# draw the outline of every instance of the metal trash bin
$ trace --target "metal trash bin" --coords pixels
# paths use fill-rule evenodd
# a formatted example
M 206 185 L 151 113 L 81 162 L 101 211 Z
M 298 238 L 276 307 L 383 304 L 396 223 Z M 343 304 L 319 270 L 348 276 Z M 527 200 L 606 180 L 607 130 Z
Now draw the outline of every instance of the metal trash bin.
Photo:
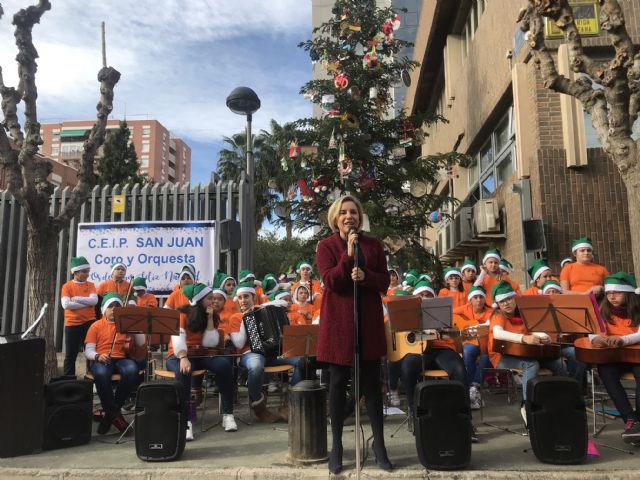
M 303 380 L 290 389 L 289 396 L 289 418 L 288 459 L 291 463 L 306 464 L 326 461 L 328 457 L 327 450 L 327 424 L 326 401 L 326 388 L 320 385 L 318 381 L 308 380 Z

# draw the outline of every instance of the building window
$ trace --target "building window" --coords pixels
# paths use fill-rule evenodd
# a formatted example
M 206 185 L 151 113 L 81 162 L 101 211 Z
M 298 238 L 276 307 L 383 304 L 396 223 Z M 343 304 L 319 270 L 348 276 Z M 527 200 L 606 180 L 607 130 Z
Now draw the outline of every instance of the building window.
M 60 148 L 59 144 L 52 144 L 51 149 L 51 153 L 52 157 L 57 157 L 59 154 Z
M 149 163 L 149 156 L 147 155 L 142 155 L 140 159 L 140 165 L 144 167 L 148 167 Z
M 142 143 L 142 150 L 140 150 L 144 153 L 149 153 L 150 149 L 150 142 L 147 140 L 143 140 Z
M 486 0 L 473 0 L 461 34 L 462 42 L 462 50 L 463 58 L 467 56 L 468 53 L 481 17 L 486 9 Z
M 474 164 L 469 167 L 469 181 L 470 191 L 474 191 L 478 181 L 479 198 L 486 198 L 491 197 L 498 187 L 505 183 L 515 170 L 515 132 L 513 110 L 510 106 L 507 114 L 501 119 L 497 126 L 487 139 L 476 155 Z
M 151 126 L 149 125 L 143 125 L 142 128 L 142 136 L 145 137 L 149 137 L 150 135 Z

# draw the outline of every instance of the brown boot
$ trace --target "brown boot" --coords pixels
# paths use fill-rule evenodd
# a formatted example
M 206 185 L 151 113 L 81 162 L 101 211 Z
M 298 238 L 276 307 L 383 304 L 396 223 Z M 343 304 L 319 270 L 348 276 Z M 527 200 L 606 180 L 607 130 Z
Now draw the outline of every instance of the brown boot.
M 277 422 L 279 418 L 271 413 L 266 406 L 266 398 L 264 394 L 262 394 L 259 400 L 251 403 L 250 405 L 259 421 L 263 423 L 273 423 Z

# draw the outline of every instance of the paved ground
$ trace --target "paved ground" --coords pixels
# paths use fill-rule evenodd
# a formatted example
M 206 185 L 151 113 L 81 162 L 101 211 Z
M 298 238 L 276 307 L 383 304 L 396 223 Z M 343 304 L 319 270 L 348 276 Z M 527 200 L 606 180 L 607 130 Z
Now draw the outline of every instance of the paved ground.
M 239 422 L 239 432 L 226 433 L 218 426 L 202 434 L 196 424 L 195 441 L 188 443 L 182 458 L 176 462 L 158 463 L 142 462 L 136 455 L 133 439 L 129 438 L 122 444 L 114 444 L 118 436 L 113 433 L 102 437 L 95 434 L 89 444 L 73 448 L 43 452 L 21 457 L 0 459 L 0 479 L 89 479 L 173 479 L 202 478 L 233 479 L 330 478 L 325 463 L 306 467 L 294 466 L 287 462 L 288 439 L 287 425 L 283 423 L 272 425 L 255 424 L 248 426 Z M 561 478 L 566 479 L 639 478 L 640 449 L 625 445 L 619 437 L 623 424 L 619 419 L 608 426 L 596 440 L 600 454 L 599 458 L 588 459 L 584 464 L 568 466 L 549 465 L 539 462 L 531 451 L 528 437 L 507 432 L 481 423 L 478 412 L 473 412 L 481 442 L 473 446 L 471 464 L 467 470 L 458 472 L 426 471 L 418 461 L 415 438 L 403 425 L 392 439 L 390 434 L 403 420 L 404 416 L 388 416 L 385 421 L 385 434 L 389 456 L 396 468 L 392 475 L 378 470 L 371 455 L 366 459 L 360 478 L 509 478 Z M 524 433 L 517 406 L 507 404 L 505 395 L 487 396 L 487 405 L 484 411 L 485 422 Z M 352 423 L 345 428 L 344 441 L 344 473 L 340 478 L 355 478 L 354 428 Z M 241 404 L 236 407 L 236 417 L 248 418 L 246 399 L 241 397 Z M 213 401 L 207 415 L 207 423 L 217 419 L 217 402 Z M 370 436 L 370 429 L 365 424 L 365 437 Z

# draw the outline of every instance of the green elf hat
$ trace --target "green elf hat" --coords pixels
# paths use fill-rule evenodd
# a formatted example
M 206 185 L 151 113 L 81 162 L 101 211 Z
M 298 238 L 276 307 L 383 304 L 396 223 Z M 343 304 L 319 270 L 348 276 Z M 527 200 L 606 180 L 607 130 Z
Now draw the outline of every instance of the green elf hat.
M 501 254 L 499 250 L 497 249 L 490 249 L 486 251 L 482 261 L 483 265 L 489 258 L 495 258 L 499 262 L 501 259 Z
M 400 289 L 396 289 L 393 295 L 396 296 L 411 296 L 414 295 L 410 292 L 406 290 Z
M 528 271 L 533 283 L 540 277 L 540 275 L 546 271 L 550 271 L 551 270 L 546 259 L 536 259 L 528 270 Z
M 435 298 L 435 292 L 430 282 L 423 280 L 424 281 L 420 281 L 416 284 L 412 293 L 415 295 L 419 295 L 422 292 L 426 292 L 424 291 L 430 292 Z
M 127 269 L 125 264 L 121 262 L 116 262 L 111 265 L 110 273 L 113 274 L 113 273 L 115 269 L 120 267 L 124 269 L 126 273 L 126 271 Z
M 102 300 L 101 305 L 101 311 L 103 315 L 108 307 L 115 303 L 119 306 L 123 306 L 123 301 L 120 295 L 114 292 L 110 292 L 105 294 Z
M 310 269 L 311 270 L 313 270 L 313 267 L 310 261 L 308 260 L 303 260 L 299 262 L 298 262 L 296 266 L 296 273 L 300 273 L 301 269 L 304 267 L 306 267 Z
M 418 276 L 418 281 L 424 281 L 431 282 L 432 280 L 431 276 L 426 273 L 423 273 Z
M 183 294 L 188 298 L 190 305 L 195 306 L 197 303 L 199 301 L 206 297 L 212 291 L 211 287 L 201 283 L 195 283 L 193 284 L 187 285 L 182 288 Z
M 179 275 L 179 278 L 181 278 L 185 275 L 189 276 L 193 281 L 195 281 L 196 273 L 194 267 L 191 265 L 187 264 L 182 267 L 182 268 Z
M 270 301 L 283 300 L 284 300 L 284 298 L 288 296 L 290 297 L 291 295 L 291 291 L 289 290 L 275 290 L 268 297 Z
M 486 298 L 486 293 L 485 289 L 481 286 L 472 286 L 469 290 L 467 297 L 469 301 L 470 300 L 475 296 L 482 296 Z
M 248 282 L 253 282 L 255 279 L 255 274 L 254 274 L 247 269 L 242 269 L 239 274 L 238 281 L 239 283 Z
M 513 272 L 514 270 L 513 265 L 507 260 L 503 258 L 500 259 L 499 267 L 502 271 L 508 274 Z
M 493 306 L 496 308 L 498 307 L 498 302 L 505 300 L 509 298 L 518 295 L 513 289 L 510 283 L 502 279 L 500 282 L 493 286 L 492 291 L 492 295 L 494 302 Z
M 545 282 L 544 282 L 541 288 L 542 292 L 542 294 L 548 294 L 550 290 L 554 290 L 560 293 L 563 293 L 563 290 L 560 284 L 560 283 L 555 280 L 549 280 Z
M 575 252 L 577 249 L 582 248 L 588 248 L 592 250 L 593 250 L 592 240 L 588 236 L 584 236 L 577 239 L 572 242 L 572 252 Z
M 477 273 L 477 268 L 474 261 L 472 259 L 466 258 L 461 268 L 460 269 L 461 272 L 463 272 L 467 269 L 470 269 Z
M 307 290 L 309 296 L 307 302 L 311 302 L 311 293 L 308 287 L 305 285 L 300 284 L 294 289 L 293 296 L 293 300 L 296 304 L 300 304 L 297 298 L 298 296 L 298 290 L 303 289 Z
M 268 295 L 277 290 L 279 285 L 277 280 L 273 274 L 266 274 L 263 279 L 261 284 L 264 294 Z
M 573 259 L 571 257 L 567 257 L 563 259 L 560 264 L 560 265 L 562 269 L 565 265 L 573 262 Z
M 461 277 L 461 273 L 459 269 L 455 268 L 446 268 L 443 273 L 444 273 L 444 279 L 445 281 L 450 277 L 454 275 Z
M 256 292 L 254 283 L 252 282 L 240 282 L 235 288 L 233 292 L 234 301 L 235 300 L 237 300 L 237 295 L 241 293 L 250 293 L 254 295 L 255 297 Z
M 420 275 L 418 271 L 414 269 L 409 269 L 404 275 L 405 279 L 402 283 L 403 287 L 414 287 L 415 285 L 419 280 L 419 275 Z
M 91 268 L 90 267 L 90 265 L 86 258 L 82 256 L 78 257 L 72 257 L 70 260 L 70 269 L 71 273 Z
M 145 278 L 141 277 L 135 277 L 133 281 L 133 289 L 137 291 L 146 290 L 147 290 L 147 286 Z
M 640 295 L 640 290 L 637 286 L 635 278 L 626 272 L 617 272 L 617 273 L 607 276 L 604 281 L 604 288 L 605 292 L 631 292 Z

